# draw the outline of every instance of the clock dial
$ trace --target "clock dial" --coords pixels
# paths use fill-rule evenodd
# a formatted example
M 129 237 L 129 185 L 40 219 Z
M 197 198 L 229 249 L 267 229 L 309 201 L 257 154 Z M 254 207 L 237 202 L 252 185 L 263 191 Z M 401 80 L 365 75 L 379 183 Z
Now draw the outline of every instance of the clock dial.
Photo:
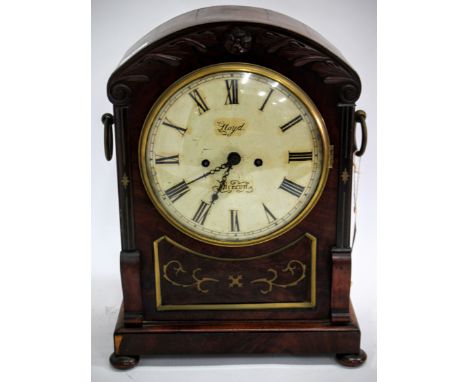
M 328 172 L 328 138 L 322 118 L 312 101 L 292 82 L 277 73 L 262 67 L 245 64 L 222 64 L 208 67 L 192 73 L 170 87 L 155 104 L 145 122 L 140 142 L 140 165 L 145 186 L 155 206 L 175 226 L 191 236 L 210 243 L 232 246 L 256 243 L 276 237 L 298 223 L 316 203 L 324 186 Z

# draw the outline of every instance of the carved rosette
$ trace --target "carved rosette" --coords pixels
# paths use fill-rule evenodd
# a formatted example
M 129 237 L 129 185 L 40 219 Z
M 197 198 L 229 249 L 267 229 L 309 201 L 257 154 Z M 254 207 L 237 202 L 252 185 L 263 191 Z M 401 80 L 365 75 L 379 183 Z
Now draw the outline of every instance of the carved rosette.
M 227 51 L 232 54 L 237 55 L 243 54 L 248 52 L 252 46 L 252 38 L 251 34 L 248 30 L 239 27 L 235 27 L 231 30 L 230 30 L 225 39 L 224 46 Z

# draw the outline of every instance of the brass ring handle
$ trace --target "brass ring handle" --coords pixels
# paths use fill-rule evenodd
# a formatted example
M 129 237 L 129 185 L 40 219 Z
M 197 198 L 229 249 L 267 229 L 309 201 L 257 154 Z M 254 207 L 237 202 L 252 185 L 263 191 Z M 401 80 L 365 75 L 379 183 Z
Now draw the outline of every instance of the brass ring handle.
M 103 124 L 104 124 L 104 147 L 105 157 L 109 162 L 112 158 L 113 154 L 113 135 L 112 126 L 114 122 L 113 116 L 108 113 L 104 113 L 101 119 Z
M 362 135 L 361 140 L 361 144 L 359 150 L 355 152 L 355 156 L 361 157 L 365 152 L 367 144 L 367 130 L 366 119 L 366 115 L 365 111 L 361 110 L 357 110 L 355 113 L 355 122 L 359 123 L 361 126 Z

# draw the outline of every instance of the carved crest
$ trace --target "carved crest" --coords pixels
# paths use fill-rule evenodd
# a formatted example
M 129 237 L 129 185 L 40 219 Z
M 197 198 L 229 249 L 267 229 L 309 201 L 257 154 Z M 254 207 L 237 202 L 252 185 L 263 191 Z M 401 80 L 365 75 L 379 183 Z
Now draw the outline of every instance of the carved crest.
M 195 54 L 209 54 L 214 49 L 220 49 L 219 43 L 223 44 L 225 49 L 231 54 L 240 55 L 250 52 L 254 46 L 269 55 L 290 61 L 294 67 L 308 66 L 324 83 L 339 86 L 341 100 L 346 103 L 354 103 L 359 96 L 361 87 L 358 76 L 337 58 L 332 56 L 329 52 L 288 35 L 258 27 L 241 28 L 237 26 L 230 29 L 225 26 L 209 29 L 181 36 L 150 49 L 139 52 L 137 61 L 132 58 L 119 69 L 120 73 L 117 80 L 109 86 L 109 97 L 114 104 L 123 105 L 129 103 L 133 86 L 150 81 L 147 70 L 148 66 L 162 65 L 172 67 L 176 67 Z M 158 70 L 154 69 L 152 73 L 162 73 Z

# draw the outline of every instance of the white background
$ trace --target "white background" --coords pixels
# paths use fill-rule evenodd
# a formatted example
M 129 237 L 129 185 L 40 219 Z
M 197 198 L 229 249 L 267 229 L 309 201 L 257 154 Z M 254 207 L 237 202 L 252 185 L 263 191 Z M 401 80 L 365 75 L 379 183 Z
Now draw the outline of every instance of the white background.
M 347 376 L 355 381 L 373 381 L 376 377 L 376 137 L 376 5 L 374 0 L 348 1 L 344 0 L 296 1 L 179 1 L 175 2 L 94 0 L 92 4 L 92 315 L 92 375 L 96 381 L 127 379 L 128 375 L 140 381 L 156 379 L 175 381 L 188 379 L 209 381 L 246 379 L 253 380 L 283 381 L 294 376 L 294 380 L 303 381 L 321 377 L 331 381 Z M 173 17 L 196 8 L 222 4 L 236 4 L 268 8 L 295 18 L 312 27 L 337 47 L 361 77 L 363 92 L 356 106 L 367 112 L 369 131 L 368 149 L 361 162 L 358 201 L 358 231 L 353 254 L 352 298 L 362 331 L 362 348 L 369 354 L 366 364 L 358 370 L 349 370 L 338 365 L 332 356 L 318 358 L 308 357 L 254 357 L 242 358 L 224 357 L 182 358 L 178 357 L 157 359 L 142 358 L 138 367 L 120 374 L 109 368 L 108 357 L 112 350 L 112 331 L 121 301 L 119 265 L 120 242 L 115 157 L 110 164 L 104 158 L 100 116 L 105 112 L 112 112 L 112 107 L 106 96 L 106 84 L 108 78 L 130 46 L 153 28 Z
M 96 120 L 101 110 L 91 116 L 91 5 L 84 1 L 43 0 L 39 1 L 2 2 L 0 13 L 1 72 L 0 176 L 0 224 L 1 256 L 0 276 L 2 381 L 38 380 L 79 382 L 104 380 L 91 373 L 91 253 L 91 225 L 96 230 L 95 217 L 91 220 L 91 134 L 102 128 Z M 466 99 L 468 58 L 465 47 L 468 30 L 466 2 L 454 0 L 379 1 L 378 12 L 378 231 L 378 373 L 378 381 L 460 381 L 466 379 L 466 284 L 467 254 L 465 242 L 468 210 L 466 194 L 466 156 L 467 146 Z M 187 382 L 206 379 L 213 374 L 227 380 L 255 380 L 250 376 L 260 368 L 263 381 L 278 374 L 284 380 L 340 381 L 345 378 L 363 380 L 362 373 L 375 380 L 371 369 L 344 370 L 339 376 L 332 373 L 326 359 L 317 360 L 317 367 L 308 365 L 308 360 L 293 358 L 286 364 L 253 361 L 253 366 L 230 359 L 219 363 L 192 359 L 192 366 L 180 366 L 175 359 L 162 360 L 156 374 L 153 366 L 140 366 L 140 374 L 112 373 L 100 369 L 113 379 L 144 380 L 145 375 L 152 380 L 177 380 L 183 368 Z M 368 278 L 358 278 L 357 272 L 366 272 L 355 255 L 353 296 L 361 323 L 366 319 L 365 302 L 357 298 L 356 288 L 376 276 L 370 269 Z M 106 357 L 111 346 L 109 333 L 95 331 L 93 359 Z M 160 17 L 159 9 L 151 14 L 131 14 L 133 36 L 124 42 L 125 48 L 154 25 L 150 21 L 141 33 L 133 29 L 140 19 Z M 316 13 L 296 14 L 299 7 L 310 3 L 288 1 L 284 11 L 279 3 L 277 9 L 302 20 Z M 101 302 L 109 295 L 110 307 L 119 297 L 119 286 L 110 283 L 101 292 Z M 360 237 L 365 225 L 363 192 L 367 187 L 360 185 Z M 327 18 L 323 17 L 313 26 L 338 45 L 335 37 L 324 30 Z M 118 270 L 117 257 L 111 248 L 102 262 L 113 261 L 108 272 Z M 338 46 L 363 76 L 351 49 Z M 112 27 L 109 44 L 118 42 L 117 34 L 124 24 Z M 118 248 L 118 237 L 111 231 L 109 243 Z M 340 3 L 329 0 L 334 13 L 340 11 Z M 108 213 L 117 216 L 117 203 L 113 201 Z M 112 163 L 106 165 L 111 183 L 114 179 Z M 353 14 L 357 24 L 361 22 L 360 11 Z M 335 20 L 336 27 L 331 33 L 339 32 L 340 23 Z M 110 196 L 115 192 L 115 184 L 108 188 Z M 135 8 L 144 3 L 133 1 Z M 93 304 L 99 297 L 95 290 Z M 162 7 L 175 5 L 160 2 Z

